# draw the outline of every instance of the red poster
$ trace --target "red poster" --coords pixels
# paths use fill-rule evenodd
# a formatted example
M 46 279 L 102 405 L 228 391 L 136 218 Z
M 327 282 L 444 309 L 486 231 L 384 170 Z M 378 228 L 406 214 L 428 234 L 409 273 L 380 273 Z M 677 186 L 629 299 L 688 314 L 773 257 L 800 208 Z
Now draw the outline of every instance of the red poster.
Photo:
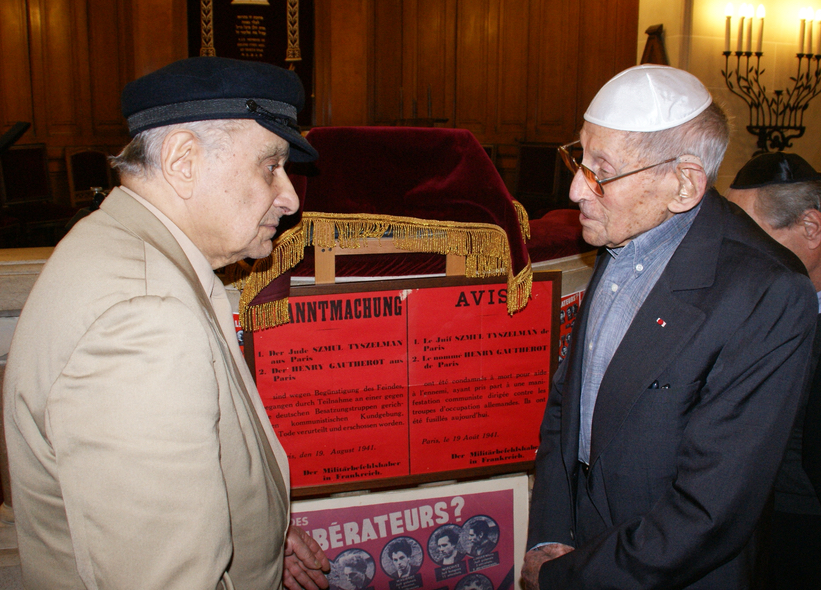
M 585 291 L 584 290 L 562 297 L 559 314 L 559 364 L 564 360 L 569 350 L 576 317 Z
M 551 283 L 534 283 L 533 298 L 525 309 L 511 317 L 505 312 L 504 285 L 488 285 L 420 290 L 415 296 L 415 305 L 409 309 L 410 401 L 411 414 L 410 443 L 411 463 L 415 473 L 456 470 L 505 462 L 522 462 L 532 460 L 538 444 L 538 432 L 549 387 L 551 330 L 550 321 Z
M 331 562 L 330 587 L 334 590 L 501 590 L 517 588 L 524 548 L 527 508 L 527 476 L 516 476 L 487 481 L 334 499 L 294 502 L 292 508 L 292 523 L 302 527 L 320 544 Z
M 290 298 L 292 323 L 254 334 L 254 361 L 258 388 L 271 422 L 291 460 L 292 482 L 295 487 L 342 484 L 357 481 L 446 472 L 532 461 L 538 442 L 538 432 L 547 396 L 551 361 L 555 354 L 555 334 L 551 327 L 556 289 L 553 274 L 534 281 L 532 299 L 524 310 L 511 317 L 507 314 L 505 284 L 449 279 L 359 283 L 354 293 L 347 287 L 293 289 Z

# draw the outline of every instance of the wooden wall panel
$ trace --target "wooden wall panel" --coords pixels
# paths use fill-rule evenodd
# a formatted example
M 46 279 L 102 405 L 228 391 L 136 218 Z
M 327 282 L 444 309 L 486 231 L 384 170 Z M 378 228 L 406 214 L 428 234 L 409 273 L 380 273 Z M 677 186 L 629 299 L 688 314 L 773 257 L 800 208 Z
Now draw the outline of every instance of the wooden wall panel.
M 317 125 L 391 124 L 401 117 L 411 118 L 414 100 L 418 119 L 428 116 L 428 87 L 433 117 L 449 119 L 445 126 L 469 128 L 482 143 L 496 144 L 500 169 L 506 180 L 513 174 L 518 142 L 560 142 L 572 139 L 588 102 L 605 79 L 635 62 L 638 0 L 330 0 L 315 0 L 315 109 Z M 186 0 L 2 0 L 0 10 L 0 133 L 17 120 L 33 121 L 33 128 L 21 142 L 42 142 L 48 145 L 57 193 L 64 192 L 64 147 L 106 145 L 115 151 L 129 140 L 119 110 L 119 97 L 123 84 L 187 55 Z
M 91 96 L 90 95 L 92 134 L 99 135 L 123 134 L 123 122 L 119 102 L 121 91 L 127 80 L 127 61 L 124 54 L 125 42 L 123 34 L 110 24 L 126 22 L 123 13 L 125 8 L 120 0 L 88 0 L 88 28 L 90 84 Z
M 371 118 L 375 124 L 391 124 L 404 116 L 406 106 L 403 85 L 402 45 L 403 41 L 402 20 L 403 0 L 376 0 L 374 4 L 373 32 L 374 46 L 379 50 L 373 52 L 372 97 L 373 113 Z
M 519 0 L 500 0 L 498 7 L 498 48 L 494 56 L 497 63 L 497 73 L 498 85 L 492 103 L 495 107 L 495 131 L 500 142 L 510 142 L 525 135 L 528 110 L 527 103 L 529 28 L 531 2 Z
M 130 19 L 128 19 L 129 33 L 133 39 L 130 51 L 133 57 L 133 78 L 137 78 L 152 72 L 179 59 L 187 57 L 187 13 L 186 0 L 129 0 Z
M 72 0 L 39 0 L 43 27 L 43 33 L 40 37 L 46 112 L 47 131 L 49 135 L 77 135 L 81 133 L 77 108 L 80 86 L 88 80 L 75 69 L 74 59 L 79 41 L 76 34 L 74 9 Z
M 561 0 L 540 0 L 532 5 L 530 35 L 531 39 L 528 72 L 528 127 L 526 140 L 533 142 L 563 142 L 572 136 L 576 112 L 578 57 L 582 52 L 579 46 L 580 16 L 578 3 Z
M 488 113 L 490 55 L 490 44 L 495 38 L 496 20 L 490 6 L 490 0 L 462 0 L 458 5 L 457 23 L 455 127 L 470 129 L 476 135 L 483 136 L 488 133 L 487 125 L 491 119 Z
M 325 5 L 331 12 L 331 26 L 330 81 L 333 100 L 327 125 L 351 125 L 366 124 L 370 110 L 368 103 L 368 57 L 369 45 L 370 3 L 366 0 L 331 0 Z
M 0 133 L 18 121 L 33 122 L 32 94 L 28 42 L 27 12 L 25 0 L 4 0 L 0 5 L 0 78 Z
M 583 122 L 583 114 L 600 87 L 621 70 L 636 64 L 636 52 L 630 54 L 626 49 L 635 48 L 634 42 L 638 37 L 638 18 L 627 18 L 627 15 L 638 13 L 638 0 L 581 0 L 580 5 L 584 26 L 580 28 L 579 43 L 585 49 L 579 52 L 577 76 L 578 91 L 577 98 L 576 129 L 580 129 Z
M 411 87 L 415 90 L 411 98 L 411 116 L 422 118 L 448 116 L 444 113 L 451 111 L 450 105 L 446 105 L 447 98 L 453 95 L 453 65 L 455 27 L 454 26 L 455 0 L 417 0 L 416 25 L 416 77 Z M 428 113 L 428 94 L 430 90 L 432 112 Z M 413 110 L 415 100 L 416 111 Z
M 17 144 L 46 143 L 52 193 L 57 201 L 68 202 L 68 182 L 65 167 L 65 148 L 70 147 L 104 147 L 114 153 L 128 142 L 127 130 L 120 113 L 119 97 L 124 84 L 134 78 L 136 69 L 145 74 L 187 54 L 186 0 L 3 0 L 0 8 L 0 134 L 17 120 L 32 121 L 33 127 Z

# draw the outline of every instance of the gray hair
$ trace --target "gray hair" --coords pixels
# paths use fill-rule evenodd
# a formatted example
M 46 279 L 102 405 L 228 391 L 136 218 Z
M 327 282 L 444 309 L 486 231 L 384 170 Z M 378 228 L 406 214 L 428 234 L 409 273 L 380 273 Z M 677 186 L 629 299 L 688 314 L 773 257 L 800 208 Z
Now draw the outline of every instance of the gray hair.
M 757 188 L 754 206 L 755 211 L 769 223 L 774 229 L 782 229 L 792 226 L 800 220 L 805 211 L 809 209 L 821 210 L 821 180 L 804 182 L 776 184 L 769 185 Z
M 137 134 L 127 146 L 116 156 L 109 156 L 109 163 L 121 176 L 149 177 L 161 169 L 160 163 L 162 146 L 167 136 L 178 130 L 185 129 L 193 133 L 208 154 L 223 149 L 230 145 L 233 132 L 241 127 L 243 120 L 233 120 L 220 119 L 198 121 L 176 124 L 148 129 Z
M 670 129 L 653 132 L 626 132 L 626 141 L 635 156 L 646 165 L 678 157 L 687 154 L 697 156 L 701 161 L 707 176 L 707 188 L 712 187 L 716 182 L 719 168 L 729 141 L 730 127 L 728 119 L 722 108 L 714 100 L 708 108 L 689 122 Z M 676 166 L 676 161 L 656 168 L 657 174 L 667 173 Z

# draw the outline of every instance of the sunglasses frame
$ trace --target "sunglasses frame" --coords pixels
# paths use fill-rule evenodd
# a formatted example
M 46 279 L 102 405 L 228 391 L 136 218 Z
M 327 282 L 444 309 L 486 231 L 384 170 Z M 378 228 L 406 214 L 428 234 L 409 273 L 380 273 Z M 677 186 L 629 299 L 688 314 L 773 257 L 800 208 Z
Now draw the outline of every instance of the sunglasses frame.
M 678 157 L 673 158 L 648 166 L 635 170 L 601 180 L 592 170 L 585 165 L 576 161 L 568 148 L 577 144 L 580 144 L 580 140 L 578 140 L 559 147 L 558 149 L 563 161 L 567 167 L 574 175 L 580 170 L 582 170 L 582 175 L 590 190 L 599 197 L 604 197 L 605 193 L 603 185 L 628 176 L 636 174 L 661 165 L 676 161 Z

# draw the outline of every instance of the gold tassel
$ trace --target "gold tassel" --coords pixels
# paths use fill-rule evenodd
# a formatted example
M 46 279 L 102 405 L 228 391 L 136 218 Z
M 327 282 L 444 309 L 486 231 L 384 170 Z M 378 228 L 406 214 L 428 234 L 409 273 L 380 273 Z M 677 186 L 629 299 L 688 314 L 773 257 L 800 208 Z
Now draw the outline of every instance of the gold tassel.
M 285 232 L 276 239 L 270 256 L 256 261 L 248 274 L 238 280 L 233 281 L 241 293 L 239 304 L 239 321 L 244 330 L 257 330 L 289 322 L 287 310 L 287 299 L 251 306 L 251 302 L 268 284 L 303 260 L 304 256 L 304 246 L 303 227 L 301 223 Z M 266 306 L 267 311 L 261 311 L 258 315 L 253 312 L 255 308 Z M 235 267 L 229 275 L 229 279 L 237 275 L 239 271 Z M 285 300 L 284 312 L 275 307 Z
M 240 322 L 244 330 L 249 330 L 253 331 L 275 327 L 290 322 L 289 301 L 289 297 L 280 300 L 265 302 L 261 304 L 250 306 L 246 306 L 240 315 Z
M 529 217 L 525 208 L 521 203 L 514 199 L 513 204 L 516 210 L 522 234 L 525 241 L 529 240 L 531 236 L 529 221 Z

